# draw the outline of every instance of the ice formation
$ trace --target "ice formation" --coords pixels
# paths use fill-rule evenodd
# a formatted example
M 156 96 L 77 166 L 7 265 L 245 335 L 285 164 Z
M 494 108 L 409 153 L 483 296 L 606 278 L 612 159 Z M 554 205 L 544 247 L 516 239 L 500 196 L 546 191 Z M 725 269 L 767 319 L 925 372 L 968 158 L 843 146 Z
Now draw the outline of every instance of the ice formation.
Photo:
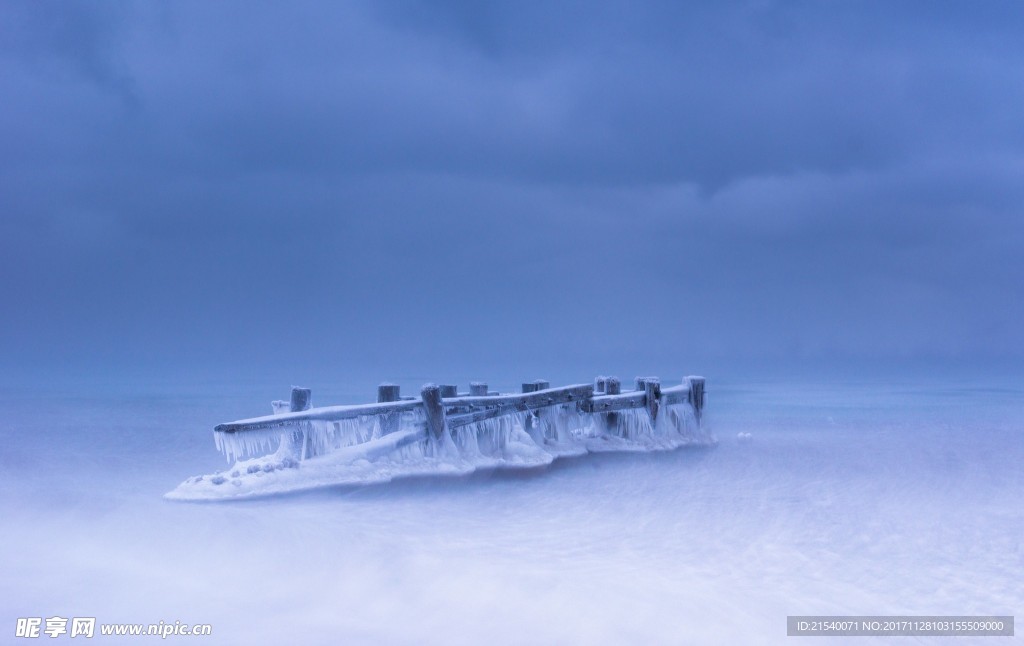
M 559 457 L 583 455 L 590 452 L 671 450 L 686 445 L 713 443 L 715 439 L 699 424 L 693 407 L 685 402 L 662 406 L 654 422 L 645 408 L 593 413 L 584 412 L 574 403 L 550 406 L 533 411 L 516 411 L 457 427 L 438 440 L 430 436 L 422 409 L 335 421 L 296 421 L 286 427 L 238 432 L 214 432 L 216 445 L 232 466 L 217 474 L 190 478 L 165 496 L 177 500 L 211 500 L 245 498 L 331 486 L 381 483 L 400 477 L 436 474 L 468 474 L 478 469 L 543 467 Z M 285 412 L 283 407 L 275 404 L 275 413 Z

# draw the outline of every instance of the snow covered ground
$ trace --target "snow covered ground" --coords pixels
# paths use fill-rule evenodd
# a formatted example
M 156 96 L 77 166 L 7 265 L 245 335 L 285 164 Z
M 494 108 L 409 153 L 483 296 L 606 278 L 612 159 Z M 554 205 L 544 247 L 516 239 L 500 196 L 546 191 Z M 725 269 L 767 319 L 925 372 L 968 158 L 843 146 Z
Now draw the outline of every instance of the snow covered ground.
M 131 392 L 0 390 L 3 456 L 0 547 L 0 642 L 13 641 L 16 617 L 95 616 L 100 623 L 212 623 L 211 638 L 179 637 L 179 641 L 225 644 L 293 643 L 506 644 L 539 643 L 783 643 L 789 614 L 1018 614 L 1024 600 L 1024 394 L 1018 384 L 878 381 L 855 384 L 719 383 L 709 374 L 706 422 L 720 440 L 714 448 L 685 448 L 669 453 L 588 455 L 534 470 L 408 480 L 361 488 L 337 488 L 245 502 L 209 504 L 175 503 L 161 497 L 188 476 L 225 468 L 210 436 L 212 424 L 261 413 L 288 390 L 285 384 L 183 389 L 134 384 Z M 319 404 L 363 401 L 366 383 L 332 389 L 310 384 Z M 871 642 L 924 643 L 927 639 L 891 638 Z M 132 637 L 123 643 L 162 641 L 158 637 Z

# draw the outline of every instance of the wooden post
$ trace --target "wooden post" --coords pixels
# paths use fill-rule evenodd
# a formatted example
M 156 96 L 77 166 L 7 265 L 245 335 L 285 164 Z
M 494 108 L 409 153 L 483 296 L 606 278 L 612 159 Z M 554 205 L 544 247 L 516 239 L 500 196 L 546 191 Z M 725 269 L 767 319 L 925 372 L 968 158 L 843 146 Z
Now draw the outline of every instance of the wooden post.
M 537 434 L 536 438 L 543 442 L 548 431 L 553 430 L 553 425 L 542 421 L 543 417 L 547 415 L 543 409 L 534 413 L 534 420 L 533 425 Z M 550 381 L 539 379 L 532 382 L 535 388 L 533 392 L 550 389 Z
M 400 401 L 400 386 L 395 384 L 385 382 L 380 384 L 378 387 L 378 395 L 377 399 L 378 403 Z
M 635 378 L 635 391 L 646 391 L 645 383 L 647 380 L 647 378 L 639 376 Z
M 605 387 L 605 393 L 608 395 L 617 395 L 621 393 L 621 385 L 620 380 L 616 377 L 612 376 L 606 378 Z M 604 417 L 605 426 L 609 433 L 617 430 L 620 414 L 616 412 L 606 413 Z
M 395 384 L 385 382 L 378 385 L 378 403 L 392 402 L 400 400 L 400 386 Z M 380 420 L 380 435 L 382 436 L 390 434 L 398 430 L 399 420 L 399 414 L 394 412 L 381 415 Z
M 608 377 L 606 383 L 605 393 L 609 395 L 616 395 L 621 393 L 621 385 L 620 380 L 616 377 Z
M 442 398 L 453 398 L 458 396 L 457 385 L 451 385 L 443 384 L 439 386 L 440 392 Z
M 426 384 L 422 387 L 421 396 L 426 417 L 427 428 L 431 435 L 436 440 L 441 440 L 447 432 L 447 427 L 445 411 L 441 399 L 441 388 L 433 384 Z
M 702 415 L 702 410 L 704 406 L 705 378 L 698 376 L 689 376 L 684 379 L 684 383 L 688 383 L 690 388 L 689 393 L 688 400 L 694 410 L 696 419 L 700 423 Z
M 488 396 L 488 384 L 485 382 L 471 382 L 470 387 L 470 396 Z
M 595 394 L 604 394 L 606 391 L 607 377 L 603 376 L 598 376 L 595 380 Z
M 311 389 L 297 387 L 293 387 L 291 393 L 289 405 L 290 412 L 299 412 L 311 409 Z M 307 456 L 307 449 L 308 445 L 304 431 L 295 431 L 287 439 L 289 451 L 293 457 L 303 461 Z
M 535 413 L 529 412 L 525 415 L 524 430 L 533 437 L 533 431 L 536 425 L 535 420 Z M 528 393 L 535 392 L 538 390 L 536 382 L 524 382 L 522 385 L 522 393 Z
M 290 401 L 290 412 L 298 412 L 307 410 L 311 408 L 311 389 L 305 388 L 293 387 L 292 389 Z
M 659 410 L 659 403 L 661 390 L 660 387 L 660 380 L 654 377 L 650 377 L 644 379 L 644 385 L 646 396 L 646 406 L 651 418 L 652 427 L 656 422 Z

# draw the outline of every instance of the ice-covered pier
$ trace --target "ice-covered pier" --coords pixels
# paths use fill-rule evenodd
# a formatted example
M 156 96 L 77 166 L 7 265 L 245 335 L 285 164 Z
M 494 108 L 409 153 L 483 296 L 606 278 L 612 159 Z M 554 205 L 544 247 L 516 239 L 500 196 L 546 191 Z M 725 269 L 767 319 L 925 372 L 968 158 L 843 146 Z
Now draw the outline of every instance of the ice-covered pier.
M 223 473 L 193 477 L 168 494 L 168 498 L 189 499 L 237 498 L 338 484 L 353 484 L 386 481 L 398 476 L 437 473 L 466 473 L 482 467 L 528 467 L 548 464 L 557 457 L 607 451 L 663 450 L 713 441 L 701 424 L 705 395 L 704 378 L 690 375 L 677 385 L 663 388 L 658 377 L 637 377 L 633 389 L 624 391 L 616 377 L 598 377 L 593 383 L 551 388 L 543 379 L 522 384 L 522 393 L 503 394 L 489 390 L 487 383 L 473 382 L 465 393 L 453 385 L 424 384 L 418 397 L 401 396 L 399 385 L 387 383 L 379 385 L 376 404 L 313 407 L 310 389 L 293 387 L 289 401 L 273 401 L 273 414 L 221 424 L 214 428 L 215 444 L 233 466 Z

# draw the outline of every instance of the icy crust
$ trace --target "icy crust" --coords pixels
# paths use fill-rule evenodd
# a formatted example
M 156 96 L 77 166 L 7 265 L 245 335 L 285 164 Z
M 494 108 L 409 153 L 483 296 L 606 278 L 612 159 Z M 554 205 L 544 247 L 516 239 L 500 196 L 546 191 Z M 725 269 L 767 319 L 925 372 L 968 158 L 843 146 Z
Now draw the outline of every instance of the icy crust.
M 690 404 L 664 406 L 653 426 L 646 409 L 633 409 L 612 413 L 583 414 L 572 404 L 498 417 L 455 429 L 443 442 L 430 440 L 421 413 L 404 413 L 390 417 L 370 417 L 338 422 L 305 422 L 282 434 L 281 430 L 214 434 L 217 445 L 233 465 L 223 472 L 190 478 L 165 495 L 167 499 L 201 501 L 250 498 L 341 485 L 362 485 L 388 482 L 396 478 L 429 475 L 465 475 L 480 469 L 526 468 L 545 467 L 558 457 L 577 456 L 592 452 L 673 450 L 682 446 L 714 443 L 715 439 L 699 425 Z
M 292 429 L 284 433 L 279 429 L 267 429 L 229 433 L 213 432 L 216 445 L 230 463 L 248 457 L 258 456 L 277 451 L 285 445 L 293 448 L 294 458 L 303 459 L 322 455 L 338 449 L 380 438 L 400 428 L 413 427 L 424 423 L 422 410 L 381 416 L 364 416 L 332 422 L 326 421 L 307 421 L 294 424 Z

